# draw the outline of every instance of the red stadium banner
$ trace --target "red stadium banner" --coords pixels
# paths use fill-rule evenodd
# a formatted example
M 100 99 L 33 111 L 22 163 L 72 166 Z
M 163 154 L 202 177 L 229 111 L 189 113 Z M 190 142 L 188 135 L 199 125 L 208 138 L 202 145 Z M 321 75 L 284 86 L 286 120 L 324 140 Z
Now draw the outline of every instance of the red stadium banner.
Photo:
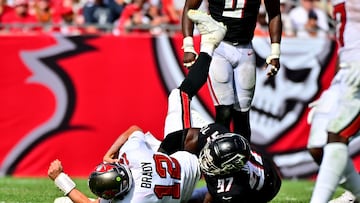
M 0 109 L 0 175 L 27 176 L 47 176 L 47 170 L 50 162 L 55 159 L 60 159 L 70 176 L 87 177 L 97 163 L 101 162 L 103 155 L 115 139 L 132 124 L 138 125 L 145 131 L 151 131 L 159 139 L 163 139 L 163 127 L 167 109 L 167 96 L 171 89 L 178 86 L 188 71 L 182 67 L 181 35 L 166 35 L 152 36 L 145 34 L 126 36 L 99 35 L 91 36 L 36 35 L 32 36 L 1 36 L 0 85 L 1 104 Z M 334 73 L 336 50 L 334 41 L 327 39 L 283 39 L 281 60 L 282 66 L 277 77 L 271 81 L 265 78 L 266 72 L 261 68 L 270 49 L 268 38 L 256 37 L 254 41 L 254 47 L 257 54 L 257 84 L 251 117 L 253 143 L 272 156 L 285 177 L 310 177 L 316 173 L 317 167 L 306 151 L 306 143 L 309 131 L 309 127 L 306 121 L 308 103 L 317 98 L 322 90 L 327 87 Z M 206 84 L 193 101 L 194 107 L 207 117 L 212 118 L 214 111 Z M 359 148 L 355 139 L 352 152 L 356 161 Z M 200 40 L 197 36 L 196 43 Z

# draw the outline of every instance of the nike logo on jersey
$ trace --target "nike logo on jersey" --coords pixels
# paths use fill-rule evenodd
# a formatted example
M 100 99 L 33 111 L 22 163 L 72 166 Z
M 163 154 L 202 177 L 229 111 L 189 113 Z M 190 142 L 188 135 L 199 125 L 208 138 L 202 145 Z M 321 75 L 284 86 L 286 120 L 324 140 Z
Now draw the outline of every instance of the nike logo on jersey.
M 225 197 L 223 196 L 222 198 L 223 200 L 228 201 L 232 199 L 232 197 Z

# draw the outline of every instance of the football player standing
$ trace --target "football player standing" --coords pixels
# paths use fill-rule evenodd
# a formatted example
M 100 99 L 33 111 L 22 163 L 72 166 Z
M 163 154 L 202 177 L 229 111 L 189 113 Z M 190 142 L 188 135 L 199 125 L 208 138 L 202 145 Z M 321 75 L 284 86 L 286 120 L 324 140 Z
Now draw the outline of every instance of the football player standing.
M 223 125 L 229 128 L 232 121 L 234 132 L 239 133 L 250 140 L 251 131 L 250 126 L 249 115 L 250 109 L 254 94 L 256 79 L 256 71 L 255 56 L 251 42 L 253 38 L 260 6 L 262 0 L 254 0 L 248 1 L 240 0 L 236 1 L 230 0 L 208 0 L 208 9 L 210 14 L 216 21 L 223 22 L 227 27 L 227 32 L 223 40 L 215 51 L 210 66 L 208 83 L 210 92 L 216 110 L 215 122 Z M 266 63 L 270 68 L 266 74 L 270 77 L 276 75 L 280 67 L 280 46 L 282 31 L 282 24 L 279 0 L 264 0 L 268 18 L 269 32 L 271 44 L 271 52 L 266 59 Z M 194 23 L 185 15 L 189 9 L 198 9 L 203 0 L 186 0 L 183 11 L 182 23 L 184 58 L 183 57 L 184 66 L 189 67 L 196 61 L 197 54 L 194 48 L 193 39 Z
M 337 41 L 339 46 L 338 55 L 339 68 L 328 89 L 323 92 L 319 100 L 313 103 L 312 108 L 309 114 L 309 120 L 311 123 L 311 130 L 308 142 L 308 147 L 310 152 L 320 167 L 311 199 L 311 203 L 327 203 L 332 196 L 339 183 L 343 188 L 352 192 L 356 196 L 344 201 L 340 199 L 331 202 L 355 202 L 355 198 L 360 201 L 360 177 L 354 166 L 349 153 L 348 145 L 350 140 L 359 134 L 360 124 L 360 34 L 360 3 L 356 0 L 332 0 L 333 8 L 333 17 L 337 24 L 336 31 Z

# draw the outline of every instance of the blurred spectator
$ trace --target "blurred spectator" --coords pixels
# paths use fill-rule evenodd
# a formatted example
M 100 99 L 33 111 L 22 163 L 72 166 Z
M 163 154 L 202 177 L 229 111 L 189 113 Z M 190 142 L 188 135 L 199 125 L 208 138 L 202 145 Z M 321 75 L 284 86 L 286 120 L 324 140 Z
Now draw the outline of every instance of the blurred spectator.
M 83 12 L 85 23 L 86 24 L 91 24 L 104 25 L 112 23 L 111 18 L 110 11 L 109 7 L 108 9 L 103 1 L 104 0 L 88 0 L 85 4 L 83 8 Z
M 9 12 L 8 15 L 4 15 L 2 18 L 2 22 L 5 23 L 37 23 L 37 21 L 36 17 L 29 14 L 28 9 L 28 1 L 26 0 L 15 0 L 14 3 L 14 9 Z
M 154 3 L 147 0 L 133 0 L 132 3 L 128 4 L 123 11 L 118 23 L 117 29 L 116 33 L 121 32 L 130 32 L 128 31 L 135 32 L 133 31 L 140 32 L 145 32 L 149 31 L 154 33 L 154 34 L 162 32 L 160 26 L 166 22 L 159 12 L 159 8 Z
M 0 23 L 4 21 L 2 21 L 3 16 L 9 15 L 9 13 L 13 13 L 13 9 L 12 7 L 7 5 L 6 2 L 6 0 L 0 0 Z M 7 18 L 6 16 L 5 18 Z
M 317 24 L 319 28 L 320 29 L 326 32 L 330 31 L 329 30 L 329 19 L 326 12 L 324 10 L 320 9 L 315 6 L 315 1 L 317 0 L 300 0 L 300 5 L 299 5 L 289 11 L 289 16 L 296 31 L 305 29 L 305 26 L 308 22 L 309 13 L 311 10 L 314 11 L 317 17 Z
M 50 23 L 54 22 L 52 21 L 53 9 L 52 11 L 50 0 L 39 0 L 33 1 L 33 0 L 31 1 L 35 2 L 34 8 L 35 10 L 35 15 L 38 21 L 38 22 L 43 23 Z
M 160 8 L 162 8 L 161 11 L 161 15 L 165 16 L 164 23 L 173 24 L 179 24 L 180 22 L 181 17 L 182 13 L 182 9 L 176 9 L 175 4 L 174 6 L 173 0 L 161 0 L 161 3 Z
M 110 20 L 110 22 L 114 22 L 118 20 L 120 18 L 121 14 L 125 7 L 127 3 L 127 1 L 125 0 L 108 0 L 107 3 L 107 7 L 109 8 L 110 12 L 109 16 Z
M 318 18 L 316 13 L 312 10 L 310 10 L 308 16 L 308 20 L 305 25 L 303 30 L 299 30 L 297 34 L 298 37 L 323 37 L 327 36 L 325 31 L 319 28 L 318 23 Z
M 257 21 L 255 33 L 257 35 L 263 35 L 267 36 L 268 34 L 268 26 L 267 15 L 266 11 L 265 6 L 262 2 L 259 9 L 258 17 L 257 15 Z
M 280 0 L 280 7 L 281 15 L 283 26 L 283 32 L 284 36 L 290 37 L 294 37 L 295 35 L 295 33 L 291 19 L 289 15 L 289 11 L 290 11 L 293 5 L 292 6 L 292 1 L 286 0 Z

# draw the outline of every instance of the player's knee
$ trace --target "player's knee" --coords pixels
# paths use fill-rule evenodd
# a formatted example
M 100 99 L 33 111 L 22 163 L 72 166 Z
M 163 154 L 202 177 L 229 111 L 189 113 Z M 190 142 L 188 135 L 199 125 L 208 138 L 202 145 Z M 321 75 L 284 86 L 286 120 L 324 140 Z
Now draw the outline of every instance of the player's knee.
M 221 83 L 225 83 L 230 82 L 232 76 L 231 72 L 229 72 L 226 68 L 219 66 L 214 66 L 216 67 L 212 67 L 211 71 L 211 75 L 212 79 L 216 81 L 217 82 Z
M 248 62 L 248 63 L 243 64 L 243 65 L 235 70 L 239 76 L 237 78 L 237 82 L 239 85 L 241 89 L 250 90 L 255 88 L 256 80 L 256 69 L 254 65 L 254 64 Z M 244 77 L 245 76 L 247 77 Z

